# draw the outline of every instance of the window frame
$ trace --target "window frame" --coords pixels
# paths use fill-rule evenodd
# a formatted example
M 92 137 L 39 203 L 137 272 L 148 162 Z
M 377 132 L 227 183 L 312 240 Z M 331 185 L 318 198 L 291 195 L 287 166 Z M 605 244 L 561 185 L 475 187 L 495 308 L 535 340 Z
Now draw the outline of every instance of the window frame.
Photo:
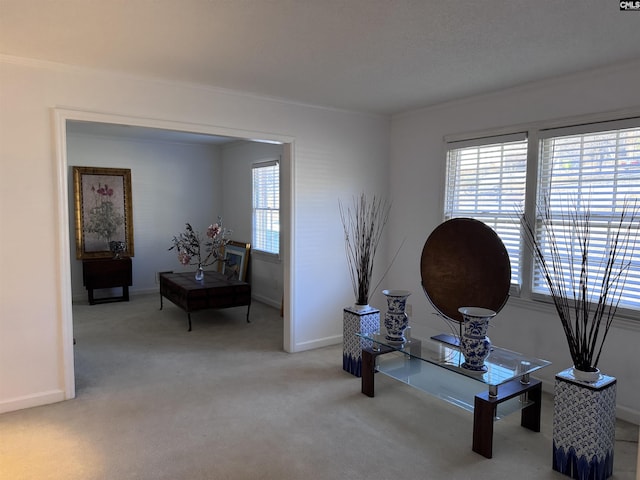
M 462 178 L 473 181 L 477 173 L 465 174 L 465 164 L 470 160 L 477 162 L 488 160 L 490 164 L 499 161 L 502 167 L 513 165 L 511 158 L 516 154 L 516 162 L 520 162 L 522 158 L 521 146 L 514 149 L 504 147 L 505 145 L 524 144 L 524 157 L 525 165 L 524 172 L 518 172 L 519 176 L 525 175 L 522 184 L 522 200 L 524 204 L 526 192 L 527 141 L 527 132 L 512 133 L 453 142 L 448 143 L 446 153 L 446 176 L 443 209 L 443 216 L 445 220 L 462 216 L 464 208 L 451 208 L 452 204 L 459 203 L 452 199 L 447 198 L 453 178 L 457 180 Z M 477 193 L 468 196 L 463 193 L 453 195 L 458 198 L 464 198 L 468 201 L 473 200 L 477 207 L 480 202 L 485 209 L 481 214 L 473 217 L 488 224 L 497 232 L 495 224 L 499 224 L 512 235 L 520 235 L 520 221 L 514 214 L 509 217 L 503 213 L 505 206 L 501 201 L 496 205 L 490 206 L 482 200 L 483 196 Z M 467 148 L 478 149 L 489 148 L 483 152 L 478 151 L 475 155 L 468 155 L 466 159 L 462 157 L 456 157 L 456 169 L 451 169 L 451 153 Z M 521 269 L 522 253 L 519 247 L 517 255 L 517 273 L 521 276 Z M 520 289 L 521 279 L 517 284 L 511 283 L 511 292 L 517 293 Z M 511 257 L 515 256 L 510 248 L 510 242 L 504 242 Z M 509 176 L 500 170 L 499 178 L 503 179 Z M 487 185 L 495 187 L 502 184 L 498 181 Z M 514 276 L 513 267 L 514 263 L 512 260 L 512 277 Z M 496 222 L 486 221 L 489 217 Z M 499 150 L 500 154 L 494 155 Z M 499 149 L 494 148 L 499 145 Z
M 462 134 L 448 135 L 444 136 L 444 152 L 445 170 L 441 200 L 441 213 L 444 221 L 447 205 L 447 196 L 446 185 L 449 166 L 448 157 L 453 145 L 466 145 L 470 146 L 494 143 L 486 139 L 497 138 L 507 138 L 511 135 L 526 134 L 527 140 L 527 156 L 524 213 L 530 218 L 535 218 L 538 193 L 540 154 L 541 143 L 543 139 L 575 134 L 592 133 L 640 126 L 640 109 L 630 109 L 621 111 L 567 118 L 542 122 L 535 122 Z M 520 246 L 520 285 L 512 285 L 510 296 L 514 304 L 536 310 L 541 309 L 545 311 L 553 310 L 553 302 L 551 296 L 533 292 L 534 255 L 522 240 Z M 619 307 L 613 323 L 635 329 L 640 329 L 640 307 L 636 309 Z
M 281 179 L 280 164 L 281 166 L 281 158 L 277 158 L 257 161 L 252 163 L 251 167 L 252 179 L 251 185 L 252 195 L 251 209 L 252 227 L 252 252 L 267 260 L 280 261 L 282 249 L 281 243 L 281 231 L 279 231 L 278 246 L 278 252 L 273 252 L 259 248 L 256 239 L 256 216 L 255 197 L 254 176 L 254 172 L 256 169 L 277 166 L 278 174 L 278 209 L 268 209 L 271 210 L 278 210 L 278 223 L 281 224 L 281 219 L 282 211 L 280 205 Z

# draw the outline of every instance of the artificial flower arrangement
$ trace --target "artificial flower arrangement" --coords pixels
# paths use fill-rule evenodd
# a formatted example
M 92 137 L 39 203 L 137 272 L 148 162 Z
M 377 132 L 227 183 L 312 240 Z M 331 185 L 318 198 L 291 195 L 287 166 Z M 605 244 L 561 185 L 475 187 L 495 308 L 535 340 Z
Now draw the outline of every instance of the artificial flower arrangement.
M 206 231 L 206 237 L 203 239 L 200 233 L 194 230 L 189 222 L 185 224 L 186 227 L 185 232 L 173 237 L 172 241 L 173 245 L 168 250 L 174 250 L 175 248 L 179 262 L 183 265 L 198 265 L 198 270 L 223 260 L 223 247 L 229 242 L 232 231 L 223 226 L 221 217 L 218 217 L 218 222 L 209 226 Z

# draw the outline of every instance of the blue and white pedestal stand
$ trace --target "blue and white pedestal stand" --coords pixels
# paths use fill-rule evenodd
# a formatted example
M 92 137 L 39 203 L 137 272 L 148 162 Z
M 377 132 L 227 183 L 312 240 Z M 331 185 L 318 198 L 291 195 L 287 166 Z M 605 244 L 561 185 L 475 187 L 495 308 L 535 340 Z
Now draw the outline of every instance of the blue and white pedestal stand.
M 615 435 L 616 385 L 616 377 L 603 375 L 595 382 L 590 383 L 576 380 L 571 368 L 557 374 L 555 378 L 553 429 L 553 469 L 574 479 L 603 480 L 609 478 L 613 472 L 613 462 Z
M 357 310 L 351 306 L 344 309 L 343 318 L 343 369 L 357 377 L 361 377 L 362 367 L 362 347 L 371 347 L 371 343 L 356 336 L 356 333 L 374 333 L 380 331 L 380 311 L 372 307 L 362 310 Z

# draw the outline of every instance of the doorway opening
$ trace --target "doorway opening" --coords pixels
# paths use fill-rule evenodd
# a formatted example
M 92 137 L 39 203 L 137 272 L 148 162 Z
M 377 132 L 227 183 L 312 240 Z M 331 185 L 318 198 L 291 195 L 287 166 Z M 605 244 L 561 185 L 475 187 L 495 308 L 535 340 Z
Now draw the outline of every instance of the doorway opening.
M 68 137 L 68 126 L 71 122 L 75 125 L 81 124 L 88 128 L 97 125 L 106 125 L 131 135 L 137 133 L 175 141 L 188 139 L 213 142 L 226 140 L 282 144 L 281 181 L 281 226 L 283 285 L 283 297 L 282 301 L 284 326 L 283 343 L 284 351 L 293 352 L 292 295 L 292 281 L 293 218 L 291 214 L 293 198 L 293 138 L 276 134 L 268 134 L 237 129 L 140 118 L 60 109 L 54 109 L 54 121 L 56 141 L 57 203 L 59 234 L 59 297 L 62 322 L 61 329 L 61 353 L 64 369 L 65 398 L 69 399 L 75 397 L 75 381 L 73 339 L 73 326 L 71 269 L 72 261 L 76 258 L 71 255 L 74 240 L 70 233 L 69 173 L 70 165 L 67 157 Z

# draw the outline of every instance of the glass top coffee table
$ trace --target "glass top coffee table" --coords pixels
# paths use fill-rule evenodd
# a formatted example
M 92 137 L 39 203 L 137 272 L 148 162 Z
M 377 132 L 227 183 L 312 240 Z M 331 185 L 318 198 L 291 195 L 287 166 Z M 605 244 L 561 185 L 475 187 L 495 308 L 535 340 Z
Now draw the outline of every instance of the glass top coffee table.
M 521 425 L 536 432 L 540 431 L 541 398 L 542 390 L 540 381 L 531 378 L 530 374 L 549 365 L 550 362 L 494 346 L 485 362 L 487 372 L 475 372 L 462 367 L 464 359 L 455 342 L 447 342 L 449 337 L 445 335 L 423 340 L 412 338 L 401 344 L 388 341 L 382 333 L 370 334 L 358 334 L 362 344 L 362 393 L 370 397 L 374 397 L 374 373 L 379 372 L 474 413 L 473 440 L 472 450 L 488 458 L 492 458 L 493 421 L 516 411 L 521 411 Z

